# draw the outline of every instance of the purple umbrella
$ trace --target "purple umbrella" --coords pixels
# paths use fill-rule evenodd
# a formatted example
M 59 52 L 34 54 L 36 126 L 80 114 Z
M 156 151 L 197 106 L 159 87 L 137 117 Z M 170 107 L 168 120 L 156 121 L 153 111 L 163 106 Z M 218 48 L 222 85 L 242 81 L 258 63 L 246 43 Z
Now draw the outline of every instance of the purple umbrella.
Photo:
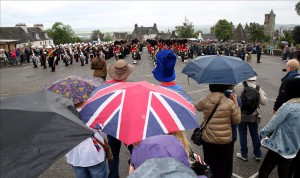
M 62 78 L 47 86 L 46 89 L 53 92 L 57 94 L 60 94 L 64 96 L 73 100 L 74 104 L 80 103 L 81 102 L 87 100 L 94 90 L 99 86 L 105 82 L 100 78 L 96 77 L 90 77 L 86 76 L 82 77 L 76 76 L 67 76 L 69 77 Z

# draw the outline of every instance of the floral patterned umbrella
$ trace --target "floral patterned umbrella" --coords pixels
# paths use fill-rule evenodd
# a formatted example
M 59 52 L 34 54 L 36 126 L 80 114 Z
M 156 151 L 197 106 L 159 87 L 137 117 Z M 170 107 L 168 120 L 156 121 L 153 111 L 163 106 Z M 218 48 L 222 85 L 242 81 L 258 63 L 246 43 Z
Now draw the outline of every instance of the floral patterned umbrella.
M 67 76 L 69 77 L 62 78 L 47 86 L 46 89 L 53 92 L 57 94 L 60 94 L 73 100 L 74 104 L 80 103 L 81 102 L 87 100 L 94 90 L 99 86 L 105 82 L 100 78 L 96 77 L 82 76 L 84 77 L 74 76 Z

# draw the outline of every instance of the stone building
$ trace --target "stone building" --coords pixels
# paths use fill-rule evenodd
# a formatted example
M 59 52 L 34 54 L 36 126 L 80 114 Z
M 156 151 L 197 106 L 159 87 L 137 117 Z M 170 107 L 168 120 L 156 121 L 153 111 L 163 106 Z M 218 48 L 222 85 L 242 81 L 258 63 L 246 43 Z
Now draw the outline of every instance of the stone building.
M 1 42 L 5 41 L 6 43 L 3 47 L 6 49 L 12 49 L 19 46 L 25 46 L 29 45 L 34 46 L 36 47 L 45 45 L 46 46 L 53 45 L 53 39 L 49 37 L 47 33 L 44 31 L 44 27 L 43 24 L 36 24 L 35 23 L 33 27 L 27 27 L 27 25 L 23 23 L 20 23 L 15 25 L 15 27 L 0 27 L 0 40 Z M 15 45 L 10 45 L 9 42 L 13 42 L 11 41 L 16 41 Z
M 135 39 L 135 38 L 141 41 L 144 41 L 148 39 L 153 39 L 157 38 L 157 34 L 159 34 L 159 31 L 158 31 L 156 23 L 153 23 L 155 24 L 151 27 L 142 27 L 144 26 L 138 27 L 137 23 L 136 25 L 135 23 L 134 29 L 132 33 L 132 38 Z
M 113 41 L 119 40 L 117 41 L 124 40 L 128 40 L 128 33 L 126 32 L 114 32 L 113 35 L 112 39 L 113 37 Z
M 275 15 L 272 9 L 270 13 L 271 14 L 265 14 L 264 29 L 264 33 L 265 35 L 269 35 L 271 38 L 272 40 L 275 34 L 275 21 L 276 13 Z

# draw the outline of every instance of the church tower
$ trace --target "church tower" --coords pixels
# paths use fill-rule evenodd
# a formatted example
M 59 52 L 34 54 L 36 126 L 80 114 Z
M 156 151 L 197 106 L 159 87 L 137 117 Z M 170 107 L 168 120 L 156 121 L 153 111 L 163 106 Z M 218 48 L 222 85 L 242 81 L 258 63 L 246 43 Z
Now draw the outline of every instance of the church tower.
M 275 21 L 276 13 L 275 15 L 272 9 L 270 13 L 271 14 L 265 14 L 264 29 L 264 33 L 265 35 L 269 35 L 271 38 L 272 39 L 273 39 L 275 31 Z

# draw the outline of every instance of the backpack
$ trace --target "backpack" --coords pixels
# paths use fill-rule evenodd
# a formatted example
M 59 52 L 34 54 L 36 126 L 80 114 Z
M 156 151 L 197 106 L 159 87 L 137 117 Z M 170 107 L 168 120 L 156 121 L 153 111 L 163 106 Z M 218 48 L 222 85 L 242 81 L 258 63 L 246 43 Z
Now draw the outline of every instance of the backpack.
M 260 95 L 259 91 L 259 87 L 257 84 L 256 88 L 254 88 L 248 85 L 246 81 L 243 82 L 244 88 L 244 90 L 241 95 L 242 105 L 242 114 L 250 115 L 259 107 Z

